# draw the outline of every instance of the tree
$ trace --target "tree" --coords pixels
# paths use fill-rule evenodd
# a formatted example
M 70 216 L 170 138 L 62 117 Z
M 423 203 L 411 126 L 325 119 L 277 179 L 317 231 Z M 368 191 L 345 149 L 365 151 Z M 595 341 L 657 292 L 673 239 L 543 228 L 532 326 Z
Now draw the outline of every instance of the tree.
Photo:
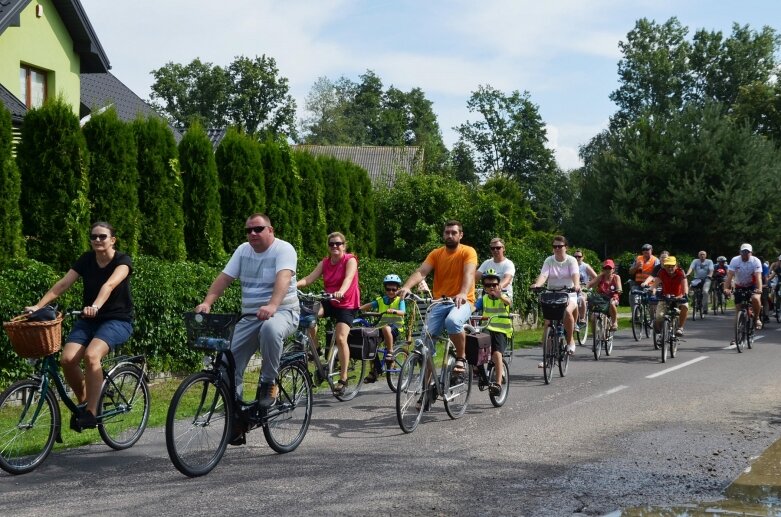
M 535 227 L 541 230 L 554 230 L 561 224 L 562 207 L 559 203 L 566 202 L 567 180 L 557 166 L 552 151 L 546 147 L 547 134 L 537 106 L 531 102 L 528 92 L 515 91 L 508 95 L 488 85 L 479 87 L 471 96 L 467 104 L 469 111 L 477 113 L 482 117 L 475 121 L 469 121 L 455 128 L 460 136 L 461 147 L 458 152 L 467 156 L 466 147 L 475 158 L 477 170 L 484 178 L 501 177 L 512 179 L 526 195 L 536 216 Z
M 264 212 L 266 205 L 265 185 L 263 167 L 260 154 L 259 144 L 251 137 L 230 127 L 215 154 L 220 183 L 220 203 L 222 210 L 223 243 L 226 250 L 232 250 L 246 240 L 244 222 L 253 213 Z
M 646 112 L 658 115 L 667 115 L 681 108 L 687 95 L 691 89 L 691 78 L 688 65 L 691 45 L 686 40 L 687 30 L 674 16 L 662 25 L 644 18 L 637 21 L 634 29 L 627 34 L 627 41 L 619 42 L 619 47 L 624 56 L 618 63 L 619 88 L 610 94 L 610 99 L 618 105 L 618 110 L 613 119 L 619 126 L 629 121 L 635 120 Z
M 132 124 L 138 153 L 137 160 L 139 207 L 141 214 L 141 227 L 145 230 L 140 233 L 139 245 L 140 253 L 169 260 L 185 260 L 186 250 L 184 239 L 184 217 L 182 209 L 183 185 L 177 164 L 177 147 L 172 133 L 164 120 L 153 117 L 146 119 L 138 119 Z
M 0 242 L 4 243 L 0 250 L 0 263 L 13 258 L 23 258 L 25 254 L 24 241 L 22 234 L 22 220 L 20 208 L 21 179 L 12 154 L 11 113 L 4 107 L 0 107 L 0 205 L 5 216 L 0 219 Z
M 348 182 L 350 190 L 349 199 L 352 215 L 351 223 L 349 231 L 353 244 L 353 250 L 365 256 L 374 256 L 376 249 L 375 206 L 373 189 L 368 174 L 365 169 L 346 161 L 343 166 L 348 177 Z
M 474 186 L 479 184 L 479 177 L 477 173 L 477 169 L 471 149 L 463 140 L 459 140 L 454 146 L 450 153 L 449 160 L 449 167 L 454 177 L 462 183 Z
M 25 208 L 22 213 L 23 232 L 27 240 L 27 256 L 59 268 L 66 268 L 89 247 L 87 239 L 89 229 L 88 172 L 89 156 L 79 122 L 70 105 L 59 97 L 45 102 L 42 107 L 28 111 L 23 122 L 21 140 L 17 149 L 17 160 L 22 180 L 21 187 L 20 206 Z
M 326 156 L 318 156 L 318 161 L 323 172 L 325 190 L 324 195 L 327 233 L 338 231 L 345 233 L 349 232 L 353 214 L 348 208 L 350 192 L 349 178 L 345 170 L 345 162 Z
M 288 79 L 281 77 L 274 58 L 263 55 L 252 59 L 238 55 L 227 68 L 202 62 L 197 58 L 187 65 L 168 63 L 163 67 L 151 72 L 155 79 L 150 96 L 156 108 L 178 127 L 187 128 L 191 122 L 197 121 L 206 127 L 222 127 L 233 125 L 252 135 L 258 134 L 285 135 L 295 140 L 297 136 L 295 121 L 296 104 L 289 92 Z
M 756 82 L 749 85 L 741 87 L 738 96 L 733 112 L 735 119 L 748 125 L 756 132 L 772 139 L 777 145 L 781 145 L 781 83 L 771 84 Z
M 306 238 L 302 238 L 302 248 L 304 256 L 319 257 L 323 251 L 322 241 L 318 236 L 329 234 L 326 225 L 326 213 L 324 195 L 325 188 L 321 163 L 313 156 L 306 152 L 297 151 L 293 155 L 303 188 L 300 189 L 302 213 L 302 232 L 306 228 Z
M 228 122 L 228 108 L 231 91 L 231 78 L 226 70 L 211 63 L 203 63 L 197 58 L 187 65 L 170 62 L 164 66 L 151 72 L 155 79 L 151 89 L 150 98 L 154 107 L 176 127 L 187 128 L 189 124 L 196 121 L 207 127 L 224 127 Z
M 137 255 L 139 236 L 141 232 L 138 193 L 137 151 L 135 138 L 131 126 L 118 118 L 116 111 L 112 108 L 91 118 L 82 129 L 91 157 L 89 184 L 91 207 L 91 222 L 106 221 L 115 226 L 119 246 L 125 252 L 133 256 Z
M 301 248 L 301 224 L 302 212 L 298 172 L 291 157 L 289 148 L 285 142 L 269 140 L 260 145 L 260 152 L 265 178 L 266 199 L 269 201 L 266 213 L 270 218 L 276 234 L 288 241 L 296 248 Z
M 211 142 L 202 127 L 198 123 L 191 125 L 179 145 L 180 168 L 182 173 L 184 191 L 183 196 L 183 206 L 185 226 L 185 242 L 188 258 L 195 261 L 215 261 L 224 257 L 222 226 L 222 218 L 219 194 L 219 181 L 216 164 Z

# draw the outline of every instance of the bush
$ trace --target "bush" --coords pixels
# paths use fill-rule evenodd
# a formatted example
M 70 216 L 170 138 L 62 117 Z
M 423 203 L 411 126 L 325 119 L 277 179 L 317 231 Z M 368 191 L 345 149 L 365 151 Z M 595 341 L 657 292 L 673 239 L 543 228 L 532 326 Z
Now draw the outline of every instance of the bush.
M 24 119 L 21 140 L 17 149 L 17 160 L 22 180 L 20 204 L 24 209 L 22 216 L 24 234 L 27 239 L 28 256 L 60 268 L 68 266 L 75 257 L 87 248 L 89 222 L 88 181 L 87 171 L 89 158 L 84 138 L 79 126 L 79 121 L 72 109 L 61 97 L 45 102 L 42 107 L 28 111 Z
M 0 248 L 0 261 L 21 257 L 25 255 L 20 206 L 21 179 L 12 154 L 11 116 L 9 111 L 4 107 L 0 106 L 0 206 L 4 215 L 0 220 L 0 242 L 4 244 Z
M 83 126 L 83 132 L 91 157 L 89 189 L 89 197 L 91 204 L 91 217 L 90 222 L 107 221 L 115 227 L 119 246 L 126 253 L 135 256 L 138 251 L 138 241 L 141 227 L 138 200 L 138 180 L 136 144 L 132 129 L 129 124 L 120 120 L 113 108 L 94 116 Z

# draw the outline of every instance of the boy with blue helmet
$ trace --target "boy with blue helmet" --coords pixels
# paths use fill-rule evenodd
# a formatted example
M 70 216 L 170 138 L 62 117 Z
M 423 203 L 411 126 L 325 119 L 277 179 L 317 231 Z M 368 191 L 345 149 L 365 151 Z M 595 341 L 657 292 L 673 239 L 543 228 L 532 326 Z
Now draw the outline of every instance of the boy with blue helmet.
M 387 274 L 383 280 L 385 294 L 376 298 L 372 301 L 359 307 L 359 310 L 383 313 L 377 325 L 382 334 L 387 351 L 385 358 L 386 368 L 390 369 L 394 367 L 394 341 L 404 329 L 404 318 L 406 314 L 406 308 L 405 301 L 396 294 L 402 284 L 401 278 L 396 274 Z M 377 381 L 377 367 L 364 380 L 367 384 Z
M 496 382 L 489 384 L 489 391 L 496 396 L 500 393 L 504 375 L 503 366 L 503 357 L 507 344 L 507 340 L 512 338 L 512 320 L 509 314 L 512 301 L 506 294 L 502 292 L 500 286 L 501 278 L 495 269 L 488 269 L 482 276 L 483 296 L 476 300 L 475 309 L 485 317 L 490 318 L 487 328 L 491 337 L 492 360 L 496 371 Z

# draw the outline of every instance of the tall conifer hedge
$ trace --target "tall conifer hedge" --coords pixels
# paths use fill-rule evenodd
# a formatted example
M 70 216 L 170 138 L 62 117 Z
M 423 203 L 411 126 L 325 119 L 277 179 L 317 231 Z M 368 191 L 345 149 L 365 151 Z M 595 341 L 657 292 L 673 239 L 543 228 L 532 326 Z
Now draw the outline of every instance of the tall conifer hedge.
M 46 102 L 42 107 L 28 111 L 23 122 L 21 140 L 17 149 L 17 161 L 22 179 L 20 204 L 24 209 L 22 216 L 23 232 L 27 239 L 28 256 L 46 263 L 66 268 L 82 253 L 88 249 L 89 212 L 88 191 L 88 153 L 78 119 L 68 104 L 61 98 L 55 98 Z
M 266 211 L 274 227 L 275 234 L 289 242 L 296 248 L 300 248 L 301 242 L 301 221 L 302 215 L 299 185 L 299 178 L 287 144 L 270 140 L 260 146 L 265 176 L 266 195 L 267 205 Z
M 350 193 L 349 178 L 346 169 L 347 162 L 324 156 L 319 156 L 318 161 L 323 172 L 325 191 L 324 195 L 326 211 L 326 233 L 337 231 L 346 234 L 350 233 L 352 214 L 349 197 Z M 347 235 L 350 240 L 350 246 L 354 245 L 351 235 Z M 325 241 L 325 235 L 321 239 Z
M 118 248 L 133 256 L 137 255 L 139 235 L 141 230 L 138 200 L 138 182 L 136 141 L 131 126 L 118 118 L 116 111 L 112 108 L 91 118 L 82 128 L 91 157 L 89 181 L 89 197 L 91 204 L 91 221 L 107 221 L 115 227 L 118 240 Z
M 323 238 L 328 232 L 326 228 L 324 193 L 325 189 L 320 161 L 316 160 L 310 153 L 297 151 L 293 156 L 301 181 L 302 234 L 302 253 L 307 256 L 314 257 L 320 257 L 323 253 Z
M 22 222 L 19 202 L 21 186 L 21 179 L 12 154 L 12 137 L 10 112 L 4 107 L 0 105 L 0 209 L 4 215 L 0 220 L 0 263 L 13 258 L 19 258 L 25 256 L 24 241 L 22 235 Z
M 189 260 L 211 262 L 224 257 L 219 190 L 219 181 L 216 164 L 211 142 L 201 125 L 196 123 L 191 125 L 179 145 L 180 166 L 184 185 L 185 242 Z

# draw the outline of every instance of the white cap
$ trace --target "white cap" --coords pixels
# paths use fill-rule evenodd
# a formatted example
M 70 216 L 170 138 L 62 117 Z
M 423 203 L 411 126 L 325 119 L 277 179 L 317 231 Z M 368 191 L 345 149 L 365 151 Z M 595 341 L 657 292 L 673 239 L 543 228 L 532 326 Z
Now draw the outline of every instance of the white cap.
M 750 252 L 753 252 L 753 249 L 750 243 L 745 243 L 740 246 L 740 251 L 742 251 L 746 250 Z

